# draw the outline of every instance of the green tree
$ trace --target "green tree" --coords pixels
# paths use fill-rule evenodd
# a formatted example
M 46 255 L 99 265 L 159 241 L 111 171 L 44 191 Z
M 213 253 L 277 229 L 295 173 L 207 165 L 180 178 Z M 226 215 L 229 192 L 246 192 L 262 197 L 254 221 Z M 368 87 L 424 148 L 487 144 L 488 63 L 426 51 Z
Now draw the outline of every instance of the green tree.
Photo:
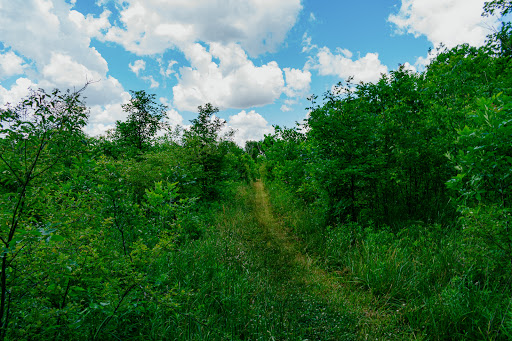
M 512 8 L 512 1 L 510 0 L 494 0 L 486 2 L 485 1 L 483 16 L 487 16 L 498 15 L 504 16 L 511 12 Z
M 132 97 L 129 103 L 122 105 L 123 110 L 129 114 L 127 118 L 126 122 L 117 121 L 114 135 L 116 140 L 129 147 L 133 147 L 140 152 L 146 150 L 151 144 L 152 140 L 156 134 L 164 125 L 162 121 L 166 116 L 167 106 L 159 104 L 155 101 L 156 94 L 148 94 L 142 90 L 140 91 L 130 91 Z
M 191 120 L 192 125 L 189 130 L 184 132 L 184 145 L 187 152 L 191 169 L 195 169 L 195 176 L 200 186 L 201 196 L 211 199 L 216 197 L 219 193 L 218 185 L 224 177 L 223 170 L 225 156 L 227 152 L 226 148 L 225 140 L 233 132 L 228 132 L 226 137 L 221 136 L 221 132 L 226 122 L 215 115 L 220 111 L 217 107 L 213 107 L 209 102 L 203 106 L 198 106 L 198 118 Z
M 49 94 L 42 90 L 34 92 L 18 106 L 0 111 L 0 161 L 0 221 L 2 228 L 0 232 L 0 240 L 3 247 L 1 258 L 0 289 L 0 339 L 4 339 L 8 329 L 11 303 L 25 294 L 12 289 L 13 283 L 23 281 L 23 276 L 12 269 L 14 262 L 33 240 L 39 240 L 55 231 L 38 220 L 35 208 L 42 205 L 44 199 L 37 194 L 49 185 L 43 178 L 49 170 L 65 162 L 69 165 L 71 151 L 79 154 L 80 144 L 85 140 L 81 129 L 87 122 L 88 112 L 80 97 L 80 92 L 62 94 L 57 89 Z
M 492 250 L 489 254 L 496 259 L 494 271 L 499 271 L 504 274 L 509 274 L 512 256 L 512 239 L 510 231 L 510 217 L 512 210 L 512 179 L 509 174 L 512 167 L 512 98 L 499 94 L 490 98 L 483 98 L 478 100 L 478 108 L 472 116 L 464 128 L 459 130 L 456 143 L 460 148 L 456 155 L 447 154 L 458 172 L 447 184 L 449 188 L 456 190 L 455 200 L 461 213 L 466 232 L 483 240 L 486 245 L 485 250 Z

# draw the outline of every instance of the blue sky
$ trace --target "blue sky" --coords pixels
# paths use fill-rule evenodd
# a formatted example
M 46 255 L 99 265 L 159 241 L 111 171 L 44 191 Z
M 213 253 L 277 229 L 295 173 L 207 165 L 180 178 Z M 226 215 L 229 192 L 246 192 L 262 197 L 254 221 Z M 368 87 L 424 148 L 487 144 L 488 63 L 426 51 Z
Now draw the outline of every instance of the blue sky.
M 221 109 L 219 114 L 237 133 L 234 140 L 240 144 L 249 139 L 259 139 L 273 130 L 272 125 L 291 126 L 307 117 L 307 97 L 313 93 L 320 97 L 337 83 L 353 75 L 357 81 L 376 81 L 381 75 L 404 64 L 413 71 L 422 70 L 428 61 L 427 50 L 442 43 L 449 47 L 464 43 L 483 45 L 486 35 L 499 26 L 497 18 L 481 18 L 484 0 L 363 0 L 359 1 L 331 0 L 93 0 L 0 0 L 0 104 L 14 103 L 27 94 L 28 88 L 80 88 L 88 80 L 95 81 L 86 89 L 87 104 L 91 109 L 90 122 L 86 130 L 91 135 L 101 134 L 126 117 L 120 106 L 130 99 L 128 90 L 145 90 L 156 95 L 158 100 L 169 107 L 168 123 L 185 125 L 196 116 L 196 106 L 209 102 Z

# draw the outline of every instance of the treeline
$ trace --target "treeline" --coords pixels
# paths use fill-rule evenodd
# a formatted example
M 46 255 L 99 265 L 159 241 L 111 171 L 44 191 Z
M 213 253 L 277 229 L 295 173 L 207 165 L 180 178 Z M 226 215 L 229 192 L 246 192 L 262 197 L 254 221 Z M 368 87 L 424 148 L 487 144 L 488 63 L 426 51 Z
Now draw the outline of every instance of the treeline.
M 421 339 L 507 339 L 512 337 L 512 233 L 510 229 L 512 196 L 512 26 L 506 22 L 499 31 L 489 37 L 487 44 L 479 48 L 463 45 L 448 49 L 442 47 L 433 52 L 433 59 L 423 72 L 415 73 L 403 67 L 384 76 L 376 83 L 342 84 L 326 93 L 323 104 L 317 105 L 313 96 L 309 116 L 304 125 L 295 129 L 277 128 L 275 134 L 266 136 L 263 142 L 250 142 L 248 147 L 265 165 L 263 177 L 275 187 L 275 202 L 285 213 L 292 202 L 308 212 L 300 222 L 294 221 L 296 232 L 306 240 L 310 249 L 322 256 L 329 266 L 348 274 L 361 287 L 372 291 L 393 311 L 400 311 L 396 321 Z M 510 3 L 495 1 L 488 8 L 509 9 Z M 286 196 L 278 191 L 287 191 L 300 201 Z
M 0 340 L 48 340 L 169 339 L 189 339 L 211 315 L 190 303 L 197 291 L 203 287 L 206 292 L 216 290 L 210 283 L 214 260 L 205 253 L 200 257 L 210 258 L 210 263 L 201 264 L 199 274 L 187 269 L 197 256 L 190 251 L 194 240 L 200 240 L 211 224 L 210 207 L 232 190 L 235 183 L 251 181 L 254 177 L 254 161 L 229 139 L 222 136 L 223 121 L 213 115 L 219 110 L 208 104 L 199 108 L 199 113 L 189 129 L 181 132 L 171 131 L 162 121 L 166 108 L 155 102 L 155 96 L 142 91 L 132 92 L 132 99 L 122 108 L 129 114 L 125 122 L 118 121 L 115 127 L 107 136 L 92 138 L 85 135 L 81 129 L 87 124 L 88 110 L 81 98 L 81 93 L 46 92 L 39 89 L 19 104 L 0 111 L 0 240 L 2 247 L 0 282 Z

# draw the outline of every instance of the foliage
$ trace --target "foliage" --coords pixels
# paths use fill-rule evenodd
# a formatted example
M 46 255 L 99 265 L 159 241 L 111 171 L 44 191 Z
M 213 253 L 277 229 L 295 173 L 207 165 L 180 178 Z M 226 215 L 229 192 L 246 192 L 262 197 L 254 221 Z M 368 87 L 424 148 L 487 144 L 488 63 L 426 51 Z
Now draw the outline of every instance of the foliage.
M 508 14 L 512 9 L 512 1 L 508 0 L 491 0 L 493 1 L 489 1 L 485 2 L 483 16 L 487 16 L 498 15 L 504 16 Z
M 143 90 L 138 91 L 130 91 L 132 97 L 127 104 L 122 105 L 123 110 L 129 114 L 125 122 L 117 121 L 114 136 L 115 140 L 118 140 L 123 146 L 134 148 L 140 152 L 147 149 L 150 145 L 152 140 L 157 132 L 164 126 L 162 119 L 166 117 L 166 106 L 156 103 L 155 99 L 156 95 L 152 94 L 148 94 Z
M 0 241 L 2 248 L 0 271 L 0 339 L 110 340 L 129 339 L 347 339 L 362 338 L 477 339 L 502 340 L 512 338 L 512 242 L 510 220 L 512 201 L 512 94 L 511 23 L 504 23 L 481 48 L 463 44 L 450 49 L 439 47 L 424 72 L 412 72 L 401 66 L 373 83 L 352 84 L 350 79 L 327 92 L 321 105 L 313 99 L 307 124 L 293 129 L 278 127 L 262 141 L 248 141 L 244 150 L 236 145 L 214 105 L 198 106 L 198 116 L 187 129 L 178 128 L 158 138 L 157 131 L 164 127 L 165 107 L 144 91 L 132 91 L 131 101 L 122 107 L 129 114 L 107 137 L 91 138 L 81 132 L 89 113 L 79 93 L 35 91 L 19 105 L 0 110 Z M 509 14 L 510 1 L 487 1 L 483 15 Z M 270 191 L 270 207 L 261 183 L 251 187 L 246 184 L 263 177 Z M 335 292 L 340 301 L 327 300 Z M 381 327 L 368 337 L 366 330 Z M 352 311 L 342 304 L 353 302 Z
M 72 160 L 68 151 L 74 149 L 78 152 L 82 149 L 80 144 L 83 139 L 81 128 L 87 123 L 87 110 L 81 101 L 79 92 L 63 94 L 56 90 L 49 94 L 42 90 L 32 92 L 30 96 L 17 106 L 0 111 L 1 128 L 0 133 L 0 158 L 2 162 L 0 170 L 1 196 L 1 224 L 2 228 L 0 239 L 3 245 L 0 285 L 0 339 L 4 339 L 12 323 L 12 317 L 16 312 L 12 302 L 19 301 L 31 288 L 22 285 L 20 289 L 17 284 L 21 282 L 26 285 L 31 282 L 31 268 L 19 264 L 19 259 L 24 257 L 26 252 L 33 252 L 41 242 L 51 243 L 63 238 L 55 234 L 57 225 L 41 220 L 37 213 L 43 204 L 37 192 L 45 192 L 47 185 L 45 181 L 48 172 L 64 164 L 68 166 Z
M 512 166 L 512 151 L 511 147 L 512 125 L 512 103 L 511 98 L 500 93 L 490 98 L 482 98 L 478 100 L 478 108 L 470 118 L 466 126 L 458 131 L 457 145 L 461 146 L 457 155 L 447 154 L 459 173 L 446 183 L 450 189 L 456 190 L 456 194 L 454 198 L 457 202 L 465 232 L 471 238 L 477 238 L 472 242 L 485 246 L 482 250 L 472 252 L 471 257 L 478 259 L 484 257 L 491 261 L 485 271 L 491 271 L 496 276 L 503 276 L 503 280 L 509 280 L 511 270 L 512 242 L 510 231 L 510 223 L 512 184 L 510 177 L 510 170 Z
M 232 151 L 238 149 L 229 139 L 234 132 L 229 131 L 222 136 L 222 130 L 226 122 L 215 115 L 220 110 L 208 103 L 204 106 L 198 106 L 198 117 L 191 121 L 192 125 L 189 129 L 185 131 L 183 136 L 185 155 L 184 161 L 191 168 L 195 170 L 194 176 L 199 185 L 200 193 L 203 198 L 214 199 L 218 198 L 222 191 L 223 182 L 228 179 L 227 168 L 230 167 L 228 154 Z M 247 174 L 244 178 L 248 179 Z M 230 172 L 230 176 L 234 173 Z
M 504 23 L 501 30 L 490 36 L 486 45 L 478 48 L 463 44 L 448 50 L 441 46 L 424 72 L 413 73 L 402 68 L 385 75 L 376 83 L 342 84 L 326 94 L 322 106 L 313 102 L 304 135 L 296 135 L 292 129 L 266 136 L 262 146 L 263 175 L 273 189 L 274 206 L 279 209 L 287 224 L 306 245 L 306 249 L 315 254 L 330 268 L 344 274 L 347 282 L 358 283 L 359 289 L 368 291 L 397 316 L 398 322 L 422 339 L 508 339 L 511 335 L 510 323 L 512 294 L 510 290 L 512 245 L 510 234 L 510 175 L 512 155 L 510 148 L 511 94 L 510 23 Z M 487 3 L 486 11 L 508 11 L 510 3 L 501 1 Z

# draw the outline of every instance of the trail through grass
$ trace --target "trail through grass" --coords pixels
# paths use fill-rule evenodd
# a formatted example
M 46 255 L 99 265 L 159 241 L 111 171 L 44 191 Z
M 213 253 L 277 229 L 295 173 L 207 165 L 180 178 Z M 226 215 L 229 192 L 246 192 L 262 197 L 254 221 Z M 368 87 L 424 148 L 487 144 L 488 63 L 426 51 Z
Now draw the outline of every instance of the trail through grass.
M 236 201 L 245 205 L 224 206 L 217 222 L 219 230 L 226 242 L 226 253 L 237 259 L 249 278 L 259 278 L 255 291 L 271 293 L 281 307 L 280 315 L 271 318 L 279 318 L 285 321 L 277 339 L 304 340 L 317 340 L 412 339 L 414 335 L 405 335 L 393 312 L 385 311 L 383 302 L 379 302 L 368 292 L 357 288 L 344 277 L 342 273 L 326 271 L 316 258 L 304 252 L 302 243 L 287 227 L 280 218 L 272 209 L 267 193 L 262 182 L 254 182 L 251 187 L 241 187 Z M 259 301 L 257 293 L 253 300 Z M 270 340 L 275 337 L 269 333 Z

